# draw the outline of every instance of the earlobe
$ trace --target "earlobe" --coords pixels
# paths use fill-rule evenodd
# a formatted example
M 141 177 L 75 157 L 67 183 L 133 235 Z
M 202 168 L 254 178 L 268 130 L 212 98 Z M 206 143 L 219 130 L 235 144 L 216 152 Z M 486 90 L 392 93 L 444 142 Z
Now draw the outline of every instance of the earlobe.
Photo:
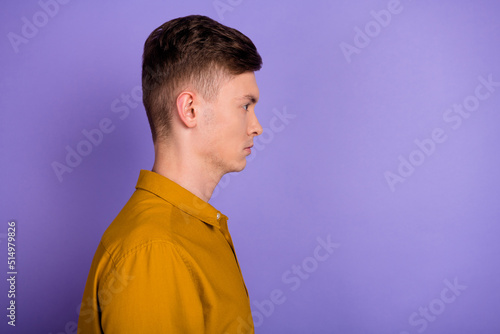
M 196 118 L 197 114 L 194 108 L 194 103 L 193 105 L 194 98 L 194 94 L 190 92 L 182 92 L 178 97 L 176 102 L 177 112 L 179 117 L 181 121 L 186 127 L 191 128 L 196 126 Z

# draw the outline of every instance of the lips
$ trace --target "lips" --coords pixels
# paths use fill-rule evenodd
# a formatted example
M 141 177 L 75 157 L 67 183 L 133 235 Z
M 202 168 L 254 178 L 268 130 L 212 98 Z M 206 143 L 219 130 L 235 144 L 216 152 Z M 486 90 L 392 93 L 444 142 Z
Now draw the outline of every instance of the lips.
M 248 154 L 251 154 L 251 149 L 253 146 L 253 144 L 249 146 L 244 149 L 244 150 L 248 152 Z

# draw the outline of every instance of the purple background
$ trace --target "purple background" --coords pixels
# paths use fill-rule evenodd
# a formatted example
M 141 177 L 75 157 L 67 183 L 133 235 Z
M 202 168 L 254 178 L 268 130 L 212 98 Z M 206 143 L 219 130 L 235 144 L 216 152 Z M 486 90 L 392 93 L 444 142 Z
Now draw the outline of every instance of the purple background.
M 500 87 L 480 88 L 480 94 L 491 94 L 474 107 L 474 93 L 482 78 L 500 82 L 500 4 L 495 1 L 458 1 L 402 0 L 382 27 L 373 17 L 393 4 L 387 0 L 293 1 L 195 0 L 187 1 L 71 1 L 45 15 L 38 1 L 4 2 L 0 15 L 1 50 L 0 107 L 0 240 L 2 277 L 6 277 L 6 236 L 8 220 L 17 221 L 17 327 L 6 325 L 7 285 L 4 278 L 0 285 L 1 333 L 72 333 L 92 257 L 102 234 L 132 193 L 140 170 L 153 167 L 153 148 L 144 109 L 133 97 L 139 84 L 143 41 L 153 29 L 169 19 L 190 14 L 204 14 L 242 31 L 254 41 L 265 63 L 257 78 L 262 95 L 256 111 L 265 130 L 244 172 L 224 177 L 210 202 L 229 217 L 230 228 L 251 297 L 257 333 L 499 333 L 500 217 L 499 195 Z M 67 145 L 73 149 L 85 138 L 81 131 L 94 129 L 107 117 L 114 127 L 70 173 L 63 173 L 61 182 L 52 168 L 53 161 L 65 164 Z M 32 23 L 34 15 L 40 27 L 15 48 L 8 38 L 10 32 L 22 36 L 23 16 Z M 385 172 L 399 173 L 400 158 L 420 164 L 402 178 L 390 188 Z M 466 101 L 474 111 L 459 123 L 447 110 Z M 338 244 L 331 254 L 321 250 L 322 262 L 313 258 L 319 238 Z M 341 42 L 354 46 L 362 46 L 348 58 L 342 53 Z M 438 127 L 445 142 L 430 144 L 428 140 Z M 419 152 L 415 140 L 426 142 L 428 155 Z M 283 293 L 277 304 L 269 301 L 273 290 Z M 354 39 L 358 28 L 373 35 Z M 276 120 L 277 113 L 292 115 L 286 122 Z M 294 265 L 306 267 L 300 275 L 291 271 Z M 453 283 L 460 285 L 454 293 L 446 288 Z M 225 3 L 224 13 L 215 9 Z M 419 312 L 428 307 L 427 318 Z M 129 103 L 119 100 L 131 96 Z

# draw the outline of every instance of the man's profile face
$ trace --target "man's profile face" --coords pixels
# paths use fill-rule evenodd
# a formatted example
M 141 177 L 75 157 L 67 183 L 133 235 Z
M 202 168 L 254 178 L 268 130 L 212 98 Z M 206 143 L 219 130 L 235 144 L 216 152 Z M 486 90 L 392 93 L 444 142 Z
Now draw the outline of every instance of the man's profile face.
M 205 109 L 204 120 L 204 140 L 203 149 L 209 166 L 222 173 L 242 171 L 246 165 L 246 158 L 251 152 L 254 137 L 262 133 L 262 128 L 255 114 L 255 105 L 259 98 L 259 90 L 253 72 L 246 72 L 236 76 L 231 79 L 222 83 L 216 100 Z

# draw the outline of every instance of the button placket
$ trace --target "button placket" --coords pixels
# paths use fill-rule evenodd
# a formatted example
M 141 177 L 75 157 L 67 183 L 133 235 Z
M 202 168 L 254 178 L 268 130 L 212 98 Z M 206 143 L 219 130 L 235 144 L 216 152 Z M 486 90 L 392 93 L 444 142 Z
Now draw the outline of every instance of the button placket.
M 242 272 L 238 261 L 232 240 L 229 233 L 228 228 L 227 222 L 225 219 L 221 220 L 218 219 L 220 223 L 220 225 L 219 230 L 226 240 L 233 254 L 235 261 L 237 267 L 240 273 L 240 277 L 247 296 L 248 297 L 249 296 L 248 291 L 248 290 L 244 281 Z

